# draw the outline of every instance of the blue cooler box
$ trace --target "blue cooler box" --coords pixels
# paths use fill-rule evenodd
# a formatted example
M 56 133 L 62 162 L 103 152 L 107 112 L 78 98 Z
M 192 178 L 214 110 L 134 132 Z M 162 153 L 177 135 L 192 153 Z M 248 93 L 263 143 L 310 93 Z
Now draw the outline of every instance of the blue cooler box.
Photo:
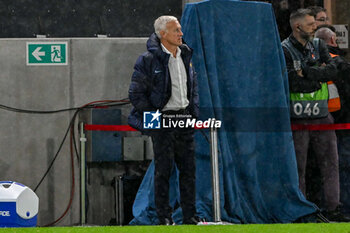
M 29 188 L 22 184 L 16 182 L 8 181 L 0 181 L 0 227 L 35 227 L 37 223 L 37 217 L 39 205 L 39 199 L 35 193 Z

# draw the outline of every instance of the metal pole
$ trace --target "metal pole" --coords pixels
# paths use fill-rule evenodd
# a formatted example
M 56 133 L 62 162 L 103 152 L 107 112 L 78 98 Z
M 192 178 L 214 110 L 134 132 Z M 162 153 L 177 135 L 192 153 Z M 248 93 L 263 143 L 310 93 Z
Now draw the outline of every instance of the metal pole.
M 122 176 L 119 176 L 118 179 L 119 183 L 118 181 L 118 199 L 119 207 L 118 211 L 119 221 L 119 225 L 122 226 L 124 222 L 124 198 L 123 181 Z
M 80 124 L 80 145 L 81 157 L 80 170 L 81 196 L 81 225 L 87 224 L 86 223 L 86 204 L 85 206 L 86 200 L 85 202 L 86 194 L 86 179 L 85 181 L 86 173 L 86 157 L 85 148 L 86 140 L 87 140 L 84 133 L 84 124 L 82 121 Z
M 213 205 L 213 210 L 214 222 L 221 222 L 220 200 L 220 191 L 219 174 L 219 170 L 218 149 L 218 143 L 217 130 L 215 127 L 211 127 L 210 132 L 210 144 L 211 160 L 212 180 L 212 185 Z

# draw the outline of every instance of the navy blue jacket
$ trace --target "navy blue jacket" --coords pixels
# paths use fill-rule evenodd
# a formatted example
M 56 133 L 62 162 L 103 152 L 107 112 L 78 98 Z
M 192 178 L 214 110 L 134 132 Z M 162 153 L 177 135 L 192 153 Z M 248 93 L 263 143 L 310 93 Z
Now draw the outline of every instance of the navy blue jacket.
M 128 120 L 129 125 L 136 129 L 143 131 L 143 111 L 153 111 L 162 110 L 169 100 L 171 96 L 171 79 L 168 67 L 168 63 L 170 55 L 162 51 L 159 39 L 154 32 L 147 41 L 147 51 L 138 58 L 135 65 L 129 90 L 129 98 L 133 106 L 130 114 Z M 187 108 L 189 112 L 194 118 L 198 118 L 199 108 L 199 103 L 197 81 L 196 75 L 192 66 L 191 58 L 192 56 L 192 50 L 184 43 L 179 47 L 181 50 L 181 54 L 187 74 L 187 97 L 189 101 L 189 104 Z

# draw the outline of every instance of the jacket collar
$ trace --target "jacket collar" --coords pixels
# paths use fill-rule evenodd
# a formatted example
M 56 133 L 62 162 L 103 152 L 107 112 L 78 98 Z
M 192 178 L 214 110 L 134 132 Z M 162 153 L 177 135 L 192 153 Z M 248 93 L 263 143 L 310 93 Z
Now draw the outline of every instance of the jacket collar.
M 168 60 L 170 55 L 164 52 L 161 47 L 160 40 L 154 32 L 149 38 L 147 42 L 147 50 L 158 57 L 162 60 Z M 184 41 L 183 39 L 183 44 L 180 46 L 179 47 L 181 50 L 181 56 L 186 57 L 191 57 L 192 55 L 192 49 L 188 47 Z
M 293 35 L 292 33 L 289 37 L 290 42 L 292 43 L 294 47 L 298 49 L 298 50 L 302 52 L 306 50 L 313 50 L 314 46 L 313 45 L 309 40 L 304 47 L 302 44 L 293 36 Z

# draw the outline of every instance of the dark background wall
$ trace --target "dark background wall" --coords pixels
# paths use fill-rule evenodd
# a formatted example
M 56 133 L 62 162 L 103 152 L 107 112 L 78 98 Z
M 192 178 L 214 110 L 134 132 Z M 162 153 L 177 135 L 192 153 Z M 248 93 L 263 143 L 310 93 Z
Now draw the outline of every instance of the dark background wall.
M 109 37 L 148 37 L 153 31 L 153 23 L 156 18 L 161 15 L 168 14 L 181 18 L 184 3 L 189 2 L 197 2 L 189 0 L 81 0 L 0 0 L 0 38 L 24 38 L 37 37 L 37 35 L 44 35 L 47 37 L 95 37 L 98 35 L 105 35 Z M 290 33 L 289 20 L 289 14 L 293 11 L 301 7 L 306 7 L 314 5 L 323 6 L 323 0 L 284 0 L 288 2 L 288 9 L 282 9 L 280 4 L 283 0 L 268 0 L 263 2 L 271 2 L 275 10 L 277 21 L 282 39 L 286 38 Z
M 257 1 L 271 3 L 274 9 L 277 23 L 281 39 L 282 40 L 286 38 L 290 35 L 291 31 L 291 29 L 289 23 L 289 17 L 291 13 L 292 12 L 300 8 L 306 8 L 310 6 L 323 6 L 324 4 L 324 0 L 245 0 L 248 1 Z
M 5 38 L 12 38 L 35 37 L 38 35 L 45 35 L 48 37 L 94 37 L 99 34 L 103 34 L 112 37 L 138 37 L 149 36 L 153 31 L 153 22 L 159 15 L 168 14 L 181 18 L 183 2 L 178 0 L 168 0 L 164 1 L 160 0 L 83 0 L 0 0 L 0 37 Z

